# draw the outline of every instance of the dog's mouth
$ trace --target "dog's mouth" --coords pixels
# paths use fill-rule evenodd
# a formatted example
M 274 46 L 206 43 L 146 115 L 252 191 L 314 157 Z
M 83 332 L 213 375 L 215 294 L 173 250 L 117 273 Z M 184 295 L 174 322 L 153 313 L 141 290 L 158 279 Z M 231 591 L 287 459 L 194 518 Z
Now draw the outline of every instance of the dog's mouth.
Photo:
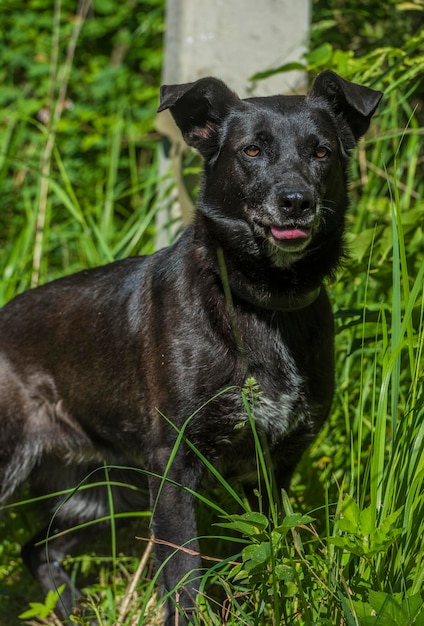
M 317 228 L 317 220 L 310 220 L 278 222 L 271 219 L 253 219 L 253 230 L 255 234 L 268 243 L 268 250 L 272 257 L 277 254 L 279 259 L 282 253 L 284 257 L 284 263 L 292 262 L 294 257 L 297 257 L 297 253 L 302 253 L 310 243 L 313 238 Z
M 271 224 L 268 228 L 268 239 L 272 245 L 276 246 L 281 249 L 294 252 L 303 250 L 309 243 L 312 237 L 312 228 L 298 225 L 282 226 L 275 224 Z
M 280 242 L 284 242 L 305 243 L 304 239 L 305 240 L 310 238 L 312 229 L 303 227 L 282 227 L 275 225 L 270 225 L 270 233 L 274 239 Z

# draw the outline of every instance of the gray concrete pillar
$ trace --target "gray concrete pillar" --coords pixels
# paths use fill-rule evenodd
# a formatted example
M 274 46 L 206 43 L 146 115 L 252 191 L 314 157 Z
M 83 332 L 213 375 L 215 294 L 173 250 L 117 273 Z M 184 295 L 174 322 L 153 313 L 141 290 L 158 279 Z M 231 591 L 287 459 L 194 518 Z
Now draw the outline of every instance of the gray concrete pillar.
M 188 82 L 204 76 L 213 75 L 227 82 L 242 97 L 248 95 L 269 95 L 303 90 L 305 83 L 305 75 L 298 71 L 277 75 L 251 85 L 248 80 L 252 75 L 270 68 L 277 68 L 289 62 L 299 62 L 308 45 L 310 21 L 310 0 L 168 0 L 167 7 L 165 46 L 164 82 Z
M 168 84 L 190 82 L 202 77 L 212 75 L 222 79 L 242 97 L 253 95 L 266 95 L 303 92 L 306 86 L 306 74 L 299 70 L 278 74 L 253 82 L 248 79 L 263 70 L 274 69 L 291 62 L 299 62 L 307 48 L 310 23 L 310 0 L 229 0 L 168 0 L 167 4 L 163 82 Z M 184 187 L 179 180 L 173 209 L 166 208 L 158 215 L 158 246 L 166 245 L 175 231 L 174 225 L 168 230 L 171 216 L 178 218 L 183 203 L 183 213 L 189 212 Z M 174 171 L 178 166 L 183 144 L 179 143 L 178 135 L 175 130 L 169 130 L 170 120 L 165 116 L 157 122 L 159 131 L 173 138 Z M 162 161 L 162 172 L 169 170 L 170 163 L 169 154 Z

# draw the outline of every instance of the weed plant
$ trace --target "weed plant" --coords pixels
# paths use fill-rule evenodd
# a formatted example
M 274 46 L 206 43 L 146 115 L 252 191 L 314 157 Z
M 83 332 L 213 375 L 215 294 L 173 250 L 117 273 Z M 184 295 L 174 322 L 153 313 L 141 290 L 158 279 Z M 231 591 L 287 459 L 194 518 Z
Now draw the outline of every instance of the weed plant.
M 314 30 L 312 51 L 303 63 L 312 73 L 329 66 L 348 78 L 385 90 L 385 98 L 373 126 L 359 147 L 353 163 L 348 236 L 349 256 L 336 282 L 328 286 L 336 315 L 336 392 L 331 416 L 295 474 L 290 495 L 282 494 L 285 514 L 262 510 L 260 493 L 257 512 L 252 512 L 239 491 L 217 474 L 221 490 L 198 495 L 205 568 L 197 618 L 199 624 L 341 626 L 423 626 L 424 546 L 424 396 L 423 392 L 424 308 L 424 174 L 422 91 L 424 35 L 420 28 L 394 45 L 363 47 L 372 35 L 369 30 L 358 45 L 345 51 L 324 39 L 336 40 L 334 12 Z M 129 255 L 153 252 L 155 245 L 154 217 L 159 207 L 157 189 L 171 184 L 159 178 L 151 134 L 158 80 L 158 45 L 151 42 L 161 31 L 161 2 L 135 2 L 141 27 L 133 31 L 124 14 L 130 3 L 105 2 L 103 12 L 93 19 L 89 12 L 74 21 L 69 2 L 56 2 L 54 38 L 42 40 L 44 48 L 36 50 L 41 65 L 14 68 L 32 81 L 37 72 L 45 91 L 29 90 L 26 101 L 11 84 L 1 97 L 0 181 L 2 186 L 0 221 L 0 304 L 34 284 Z M 102 624 L 160 624 L 160 601 L 155 594 L 157 577 L 148 558 L 152 545 L 133 536 L 148 537 L 148 514 L 141 512 L 132 530 L 119 535 L 111 501 L 112 528 L 106 557 L 91 551 L 67 562 L 74 576 L 88 575 L 87 592 Z M 0 624 L 36 623 L 59 624 L 52 613 L 57 597 L 42 598 L 20 563 L 19 548 L 38 526 L 33 508 L 23 504 L 7 510 L 0 524 Z M 112 31 L 115 51 L 129 50 L 127 60 L 108 69 L 100 45 Z M 261 391 L 249 380 L 241 392 L 254 435 L 254 413 Z M 139 36 L 152 53 L 143 52 L 144 82 L 133 89 L 133 59 L 140 63 Z M 94 36 L 99 54 L 87 67 L 82 44 Z M 29 54 L 10 22 L 9 43 L 26 60 Z M 266 455 L 257 438 L 258 469 L 268 486 Z M 117 91 L 106 105 L 102 89 L 113 84 Z M 37 10 L 35 1 L 20 17 L 29 28 L 31 11 Z M 85 88 L 95 104 L 90 107 L 83 94 Z M 76 102 L 74 109 L 65 109 L 67 100 Z M 137 559 L 147 545 L 145 560 Z M 184 428 L 178 435 L 177 445 L 184 436 Z M 107 467 L 101 479 L 108 483 Z

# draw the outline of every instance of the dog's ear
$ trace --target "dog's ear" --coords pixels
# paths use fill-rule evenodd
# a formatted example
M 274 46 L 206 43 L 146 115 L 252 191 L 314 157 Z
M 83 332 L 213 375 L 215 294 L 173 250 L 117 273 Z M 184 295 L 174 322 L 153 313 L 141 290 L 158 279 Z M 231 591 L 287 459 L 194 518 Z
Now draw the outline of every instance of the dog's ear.
M 219 79 L 207 77 L 192 83 L 177 85 L 162 85 L 160 92 L 160 105 L 157 112 L 169 109 L 176 123 L 180 129 L 187 144 L 199 150 L 203 156 L 210 156 L 215 151 L 219 129 L 230 109 L 240 98 L 233 92 Z
M 382 92 L 348 81 L 342 78 L 333 71 L 327 70 L 318 75 L 307 97 L 321 97 L 328 101 L 336 115 L 342 115 L 351 129 L 356 141 L 366 132 L 369 126 L 371 118 L 375 111 L 382 97 Z

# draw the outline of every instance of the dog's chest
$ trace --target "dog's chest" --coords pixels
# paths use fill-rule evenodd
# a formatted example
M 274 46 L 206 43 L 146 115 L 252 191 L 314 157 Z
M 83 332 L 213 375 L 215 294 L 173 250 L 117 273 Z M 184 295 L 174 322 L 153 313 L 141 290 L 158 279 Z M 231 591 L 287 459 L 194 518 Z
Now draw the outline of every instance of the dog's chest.
M 244 391 L 249 407 L 248 418 L 253 418 L 258 427 L 266 436 L 270 444 L 280 440 L 295 430 L 300 423 L 308 419 L 310 408 L 308 404 L 308 375 L 302 357 L 288 345 L 281 333 L 277 331 L 264 333 L 262 339 L 259 335 L 259 341 L 250 342 L 251 351 L 250 355 L 249 372 L 251 376 L 247 379 Z
M 275 397 L 263 396 L 256 401 L 253 406 L 251 412 L 253 418 L 261 430 L 266 434 L 267 438 L 270 443 L 276 442 L 286 436 L 296 428 L 300 422 L 305 420 L 307 411 L 303 401 L 303 395 L 300 390 L 300 378 L 299 381 L 299 388 L 294 390 L 290 393 L 282 393 Z
M 232 430 L 222 449 L 223 453 L 218 464 L 219 469 L 227 477 L 248 482 L 255 481 L 256 471 L 256 445 L 252 422 L 261 442 L 265 437 L 267 448 L 274 462 L 275 450 L 281 450 L 281 444 L 298 429 L 308 429 L 316 407 L 312 406 L 309 400 L 307 377 L 301 372 L 301 366 L 285 347 L 274 345 L 268 356 L 266 367 L 259 363 L 251 368 L 252 376 L 248 377 L 242 392 L 242 409 L 240 413 L 234 413 L 232 417 Z
M 244 481 L 254 481 L 257 472 L 256 463 L 256 445 L 252 424 L 262 442 L 264 437 L 272 459 L 275 450 L 279 449 L 281 443 L 298 428 L 308 423 L 310 419 L 310 410 L 304 389 L 304 381 L 301 376 L 291 373 L 289 381 L 285 378 L 281 385 L 282 390 L 278 392 L 261 391 L 261 386 L 252 378 L 248 379 L 247 386 L 243 391 L 244 399 L 242 412 L 232 415 L 232 432 L 226 440 L 222 449 L 223 453 L 218 464 L 220 471 L 228 477 Z M 274 379 L 273 386 L 279 387 Z M 289 385 L 290 390 L 286 390 Z

